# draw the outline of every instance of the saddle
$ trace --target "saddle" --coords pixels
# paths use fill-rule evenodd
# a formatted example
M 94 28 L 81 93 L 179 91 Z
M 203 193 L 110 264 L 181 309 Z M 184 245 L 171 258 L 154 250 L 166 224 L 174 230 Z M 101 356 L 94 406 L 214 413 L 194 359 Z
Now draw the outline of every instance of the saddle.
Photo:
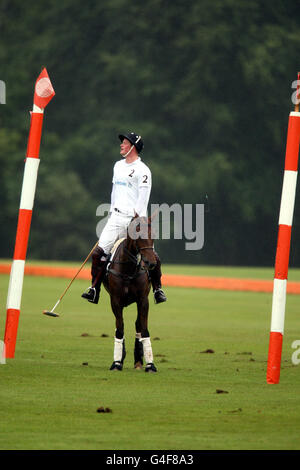
M 117 249 L 121 243 L 125 240 L 124 236 L 123 238 L 118 239 L 113 246 L 109 254 L 109 263 L 111 263 L 116 253 Z
M 117 249 L 123 241 L 126 238 L 119 238 L 114 244 L 108 255 L 107 259 L 106 268 L 106 275 L 108 274 L 110 267 L 110 266 L 117 251 Z

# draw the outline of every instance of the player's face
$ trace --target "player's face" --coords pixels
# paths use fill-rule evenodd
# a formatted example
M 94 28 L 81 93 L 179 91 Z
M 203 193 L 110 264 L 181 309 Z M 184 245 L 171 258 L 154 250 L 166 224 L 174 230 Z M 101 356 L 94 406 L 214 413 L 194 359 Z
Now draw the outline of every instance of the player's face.
M 120 147 L 120 153 L 122 156 L 126 155 L 127 151 L 128 153 L 132 145 L 128 140 L 124 138 L 125 139 L 121 142 Z

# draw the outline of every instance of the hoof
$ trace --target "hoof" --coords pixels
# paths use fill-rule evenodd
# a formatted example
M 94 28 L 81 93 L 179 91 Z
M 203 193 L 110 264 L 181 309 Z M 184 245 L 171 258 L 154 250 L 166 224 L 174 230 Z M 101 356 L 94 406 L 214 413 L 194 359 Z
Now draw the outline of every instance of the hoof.
M 143 368 L 142 363 L 140 362 L 138 362 L 134 364 L 134 368 L 137 370 L 142 370 Z
M 123 364 L 120 362 L 118 362 L 114 361 L 111 366 L 110 369 L 111 370 L 117 370 L 122 371 L 123 367 Z
M 157 370 L 153 363 L 148 363 L 150 364 L 147 364 L 145 368 L 145 372 L 157 372 Z

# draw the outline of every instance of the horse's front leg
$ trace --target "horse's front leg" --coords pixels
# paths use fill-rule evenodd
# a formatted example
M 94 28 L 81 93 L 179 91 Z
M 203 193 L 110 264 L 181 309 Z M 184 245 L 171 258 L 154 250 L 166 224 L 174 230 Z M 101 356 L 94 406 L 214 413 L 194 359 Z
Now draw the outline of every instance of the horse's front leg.
M 123 370 L 123 364 L 126 354 L 125 345 L 124 330 L 123 311 L 123 307 L 120 301 L 115 300 L 111 300 L 111 305 L 114 315 L 115 315 L 116 325 L 114 341 L 114 360 L 109 370 Z
M 156 372 L 157 370 L 154 364 L 153 357 L 152 347 L 150 338 L 150 334 L 148 328 L 148 318 L 149 304 L 148 297 L 144 297 L 137 302 L 138 313 L 138 317 L 136 323 L 136 344 L 138 340 L 142 346 L 142 356 L 144 356 L 145 362 L 145 372 Z M 140 333 L 140 337 L 138 336 Z

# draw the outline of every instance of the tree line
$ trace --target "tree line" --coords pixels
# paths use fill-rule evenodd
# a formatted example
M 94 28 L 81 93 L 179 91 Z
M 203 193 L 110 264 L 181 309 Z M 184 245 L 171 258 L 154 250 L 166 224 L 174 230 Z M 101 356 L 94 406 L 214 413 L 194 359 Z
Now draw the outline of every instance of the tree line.
M 0 191 L 1 211 L 0 258 L 12 258 L 33 96 L 33 86 L 42 67 L 46 66 L 56 93 L 45 112 L 37 187 L 27 256 L 33 259 L 79 260 L 85 257 L 96 238 L 97 206 L 110 201 L 113 164 L 120 158 L 118 134 L 132 130 L 142 135 L 145 147 L 141 157 L 152 170 L 153 182 L 150 204 L 205 204 L 204 225 L 204 247 L 200 250 L 185 250 L 185 240 L 155 240 L 155 246 L 164 262 L 234 265 L 274 265 L 288 118 L 293 109 L 291 84 L 297 77 L 300 53 L 299 25 L 300 17 L 297 2 L 290 0 L 214 0 L 131 1 L 121 0 L 90 0 L 83 5 L 79 0 L 50 0 L 46 2 L 3 0 L 0 5 L 0 42 L 1 78 L 6 84 L 6 105 L 0 105 Z M 296 242 L 299 235 L 300 206 L 298 188 L 294 215 L 290 263 L 294 266 L 300 265 L 300 250 Z

